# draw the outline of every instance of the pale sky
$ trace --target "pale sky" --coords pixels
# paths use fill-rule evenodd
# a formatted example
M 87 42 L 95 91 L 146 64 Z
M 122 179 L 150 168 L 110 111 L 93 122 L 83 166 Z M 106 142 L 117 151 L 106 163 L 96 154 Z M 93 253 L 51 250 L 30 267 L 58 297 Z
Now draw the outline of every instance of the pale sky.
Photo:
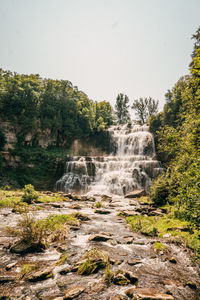
M 0 0 L 0 68 L 27 74 L 39 74 L 44 78 L 65 79 L 70 81 L 87 94 L 90 99 L 99 101 L 106 100 L 114 104 L 118 93 L 124 93 L 128 95 L 131 104 L 134 99 L 150 96 L 161 101 L 161 108 L 164 103 L 164 95 L 167 89 L 171 89 L 178 79 L 183 75 L 188 74 L 188 66 L 190 62 L 193 45 L 191 37 L 200 25 L 200 0 Z

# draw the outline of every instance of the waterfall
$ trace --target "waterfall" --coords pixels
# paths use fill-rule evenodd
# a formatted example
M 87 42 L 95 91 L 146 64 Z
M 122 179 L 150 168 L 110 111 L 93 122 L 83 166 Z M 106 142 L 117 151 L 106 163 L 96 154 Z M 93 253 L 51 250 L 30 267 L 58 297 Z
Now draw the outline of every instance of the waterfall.
M 161 167 L 160 163 L 156 158 L 155 148 L 153 136 L 149 131 L 148 126 L 133 125 L 125 124 L 127 125 L 113 126 L 109 128 L 111 143 L 114 145 L 115 153 L 105 156 L 85 157 L 74 157 L 66 163 L 66 167 L 65 174 L 57 181 L 56 185 L 57 189 L 67 192 L 77 191 L 83 193 L 115 195 L 124 195 L 137 189 L 143 189 L 148 193 L 153 179 L 163 171 Z

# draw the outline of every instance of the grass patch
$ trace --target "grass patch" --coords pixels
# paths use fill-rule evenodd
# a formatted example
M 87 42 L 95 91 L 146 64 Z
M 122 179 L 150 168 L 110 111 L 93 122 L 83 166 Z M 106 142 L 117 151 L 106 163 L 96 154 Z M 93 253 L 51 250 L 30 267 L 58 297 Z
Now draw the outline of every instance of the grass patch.
M 20 270 L 19 274 L 18 279 L 21 280 L 25 278 L 31 274 L 33 270 L 35 270 L 39 267 L 35 264 L 24 264 L 20 269 Z
M 44 219 L 35 222 L 33 215 L 26 213 L 18 223 L 17 228 L 7 228 L 7 232 L 12 235 L 19 237 L 19 242 L 29 245 L 35 244 L 39 245 L 43 245 L 44 249 L 48 247 L 50 243 L 55 242 L 62 242 L 66 240 L 68 236 L 69 226 L 72 225 L 79 226 L 79 221 L 74 216 L 65 214 L 59 215 L 51 215 Z
M 59 194 L 56 193 L 51 195 L 40 194 L 39 199 L 38 197 L 38 202 L 44 203 L 55 202 L 59 202 L 66 201 L 66 198 L 65 198 Z
M 150 236 L 157 236 L 161 238 L 167 234 L 167 241 L 179 244 L 183 244 L 194 251 L 195 255 L 200 258 L 200 231 L 195 228 L 191 229 L 190 224 L 186 221 L 182 221 L 178 219 L 174 218 L 170 215 L 165 215 L 161 217 L 146 216 L 138 215 L 131 216 L 126 218 L 127 223 L 129 223 L 132 230 Z
M 0 192 L 0 207 L 13 207 L 15 205 L 19 204 L 21 201 L 22 194 L 23 194 L 21 190 L 12 191 L 8 190 L 5 190 L 1 189 Z
M 150 198 L 149 196 L 141 196 L 140 198 L 136 198 L 137 201 L 141 203 L 153 204 L 153 202 Z
M 23 190 L 10 190 L 0 189 L 0 207 L 14 207 L 17 205 L 22 205 L 24 204 L 23 200 L 23 196 L 24 196 Z M 34 200 L 35 200 L 40 203 L 44 203 L 57 202 L 67 201 L 68 199 L 57 193 L 53 193 L 49 195 L 46 194 L 41 192 L 37 192 L 37 193 L 39 197 L 36 199 L 33 200 L 34 203 Z
M 145 235 L 150 236 L 156 236 L 157 234 L 157 229 L 155 226 L 156 222 L 154 217 L 148 217 L 140 215 L 135 215 L 126 218 L 127 222 L 129 223 L 132 230 L 138 232 L 139 232 Z
M 109 253 L 100 249 L 94 248 L 92 248 L 92 249 L 85 253 L 85 254 L 82 258 L 81 262 L 82 262 L 78 268 L 78 274 L 81 275 L 88 275 L 97 272 L 99 269 L 104 268 L 108 265 L 109 261 Z
M 97 201 L 99 202 L 96 202 L 95 207 L 98 208 L 104 207 L 104 206 L 101 202 Z
M 162 243 L 160 242 L 156 242 L 153 244 L 153 248 L 157 251 L 163 251 L 163 252 L 167 251 L 168 247 Z
M 114 276 L 114 272 L 110 269 L 110 265 L 107 265 L 105 269 L 105 275 L 104 279 L 105 281 L 108 285 L 111 284 L 112 281 Z
M 60 256 L 59 260 L 56 262 L 56 265 L 59 266 L 63 265 L 67 260 L 69 257 L 69 255 L 65 252 L 63 252 Z

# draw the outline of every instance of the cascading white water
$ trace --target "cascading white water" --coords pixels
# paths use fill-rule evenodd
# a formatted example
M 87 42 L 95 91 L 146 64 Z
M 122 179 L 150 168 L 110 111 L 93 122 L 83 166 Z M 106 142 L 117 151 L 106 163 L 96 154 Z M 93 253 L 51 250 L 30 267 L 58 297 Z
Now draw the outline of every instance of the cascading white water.
M 123 195 L 137 189 L 144 189 L 148 192 L 152 183 L 152 179 L 162 172 L 160 164 L 156 159 L 155 149 L 153 136 L 149 131 L 148 126 L 142 126 L 136 125 L 130 126 L 126 124 L 121 126 L 114 126 L 109 129 L 112 142 L 115 146 L 116 150 L 116 154 L 98 157 L 73 157 L 70 161 L 66 163 L 66 171 L 64 175 L 57 183 L 57 189 L 67 192 L 77 191 L 86 192 L 93 194 L 110 194 Z

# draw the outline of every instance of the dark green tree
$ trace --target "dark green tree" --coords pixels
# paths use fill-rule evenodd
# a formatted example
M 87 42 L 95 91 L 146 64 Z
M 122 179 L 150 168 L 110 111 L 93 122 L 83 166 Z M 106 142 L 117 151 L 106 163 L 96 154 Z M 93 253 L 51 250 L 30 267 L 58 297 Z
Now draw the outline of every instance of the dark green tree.
M 129 122 L 130 120 L 129 107 L 128 102 L 129 104 L 129 100 L 128 96 L 121 93 L 117 95 L 115 107 L 117 119 L 118 124 L 124 124 Z

